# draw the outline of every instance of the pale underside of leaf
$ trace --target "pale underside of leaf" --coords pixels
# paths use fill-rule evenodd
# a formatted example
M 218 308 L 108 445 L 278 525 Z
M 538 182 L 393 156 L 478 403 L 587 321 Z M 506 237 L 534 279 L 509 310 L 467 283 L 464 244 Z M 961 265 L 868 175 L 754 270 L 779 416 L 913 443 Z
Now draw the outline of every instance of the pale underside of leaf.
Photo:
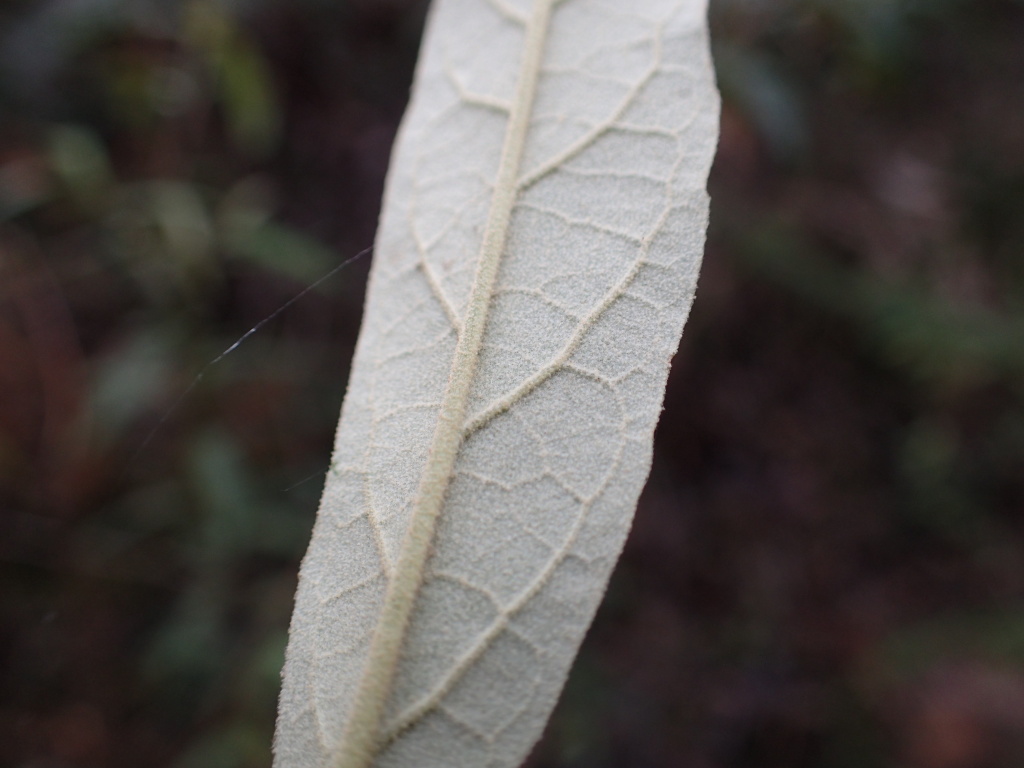
M 275 746 L 277 768 L 398 766 L 513 766 L 521 762 L 543 728 L 623 543 L 650 464 L 651 443 L 667 374 L 695 289 L 707 218 L 706 178 L 716 140 L 718 104 L 707 49 L 703 0 L 434 0 L 411 103 L 392 160 L 362 329 L 321 507 L 301 573 L 286 662 Z

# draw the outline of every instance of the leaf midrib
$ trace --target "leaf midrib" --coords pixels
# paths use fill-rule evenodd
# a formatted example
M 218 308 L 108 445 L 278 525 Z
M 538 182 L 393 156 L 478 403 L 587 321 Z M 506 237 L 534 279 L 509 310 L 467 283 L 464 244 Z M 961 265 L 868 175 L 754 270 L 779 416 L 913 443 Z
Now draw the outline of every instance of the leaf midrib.
M 369 768 L 381 748 L 381 726 L 387 700 L 392 688 L 411 614 L 422 585 L 438 521 L 463 438 L 468 401 L 475 376 L 499 268 L 518 191 L 518 181 L 553 6 L 560 0 L 536 0 L 527 21 L 523 57 L 514 99 L 510 110 L 499 165 L 466 314 L 461 327 L 434 435 L 414 502 L 409 525 L 391 575 L 346 729 L 337 748 L 331 754 L 330 765 L 336 768 Z

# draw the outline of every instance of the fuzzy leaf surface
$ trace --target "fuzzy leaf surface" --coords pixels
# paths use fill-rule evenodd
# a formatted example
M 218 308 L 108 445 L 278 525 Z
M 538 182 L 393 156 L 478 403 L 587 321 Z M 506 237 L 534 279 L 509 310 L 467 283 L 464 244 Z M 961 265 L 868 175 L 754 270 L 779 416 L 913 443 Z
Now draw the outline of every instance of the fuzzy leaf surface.
M 695 290 L 707 222 L 706 180 L 717 139 L 718 102 L 708 50 L 704 0 L 434 0 L 409 108 L 392 157 L 363 323 L 321 506 L 301 572 L 286 661 L 275 745 L 276 768 L 495 768 L 519 765 L 542 731 L 621 549 L 650 466 L 652 440 L 668 372 Z

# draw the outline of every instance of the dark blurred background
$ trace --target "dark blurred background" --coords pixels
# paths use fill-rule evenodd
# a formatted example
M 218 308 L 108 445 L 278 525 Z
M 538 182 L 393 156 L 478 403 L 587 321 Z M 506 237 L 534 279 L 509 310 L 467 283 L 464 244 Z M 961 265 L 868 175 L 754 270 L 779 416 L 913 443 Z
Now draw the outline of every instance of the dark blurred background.
M 711 180 L 712 224 L 700 290 L 670 381 L 652 475 L 623 559 L 547 733 L 529 763 L 534 768 L 1016 768 L 1024 765 L 1024 4 L 1018 0 L 712 0 L 714 51 L 724 101 L 720 149 Z M 361 258 L 318 286 L 211 367 L 220 353 L 300 291 L 372 242 L 389 150 L 407 95 L 426 3 L 416 0 L 3 0 L 0 20 L 0 765 L 21 768 L 268 767 L 279 674 L 297 567 L 310 530 L 356 335 L 369 259 Z

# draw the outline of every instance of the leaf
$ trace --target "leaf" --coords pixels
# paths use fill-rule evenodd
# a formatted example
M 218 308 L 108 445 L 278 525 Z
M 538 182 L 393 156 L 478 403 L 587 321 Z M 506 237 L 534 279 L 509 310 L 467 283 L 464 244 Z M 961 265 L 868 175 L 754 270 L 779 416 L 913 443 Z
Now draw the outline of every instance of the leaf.
M 322 505 L 302 568 L 286 661 L 275 749 L 277 768 L 397 766 L 513 766 L 522 761 L 544 726 L 621 548 L 650 463 L 652 438 L 668 370 L 695 288 L 707 217 L 706 179 L 716 139 L 718 106 L 707 47 L 704 0 L 438 0 L 432 10 L 410 107 L 393 156 L 362 329 Z

